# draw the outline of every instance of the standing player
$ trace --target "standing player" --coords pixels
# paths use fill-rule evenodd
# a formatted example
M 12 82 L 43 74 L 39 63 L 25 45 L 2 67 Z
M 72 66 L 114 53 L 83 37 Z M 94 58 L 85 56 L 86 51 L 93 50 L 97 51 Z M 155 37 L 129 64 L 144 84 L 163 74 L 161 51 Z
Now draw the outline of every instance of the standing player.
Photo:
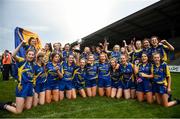
M 165 40 L 161 40 L 159 44 L 159 40 L 157 36 L 152 36 L 151 39 L 152 48 L 151 49 L 151 55 L 153 55 L 153 53 L 158 52 L 160 55 L 163 61 L 167 62 L 167 58 L 168 60 L 167 56 L 167 52 L 170 51 L 174 51 L 174 47 L 169 43 Z

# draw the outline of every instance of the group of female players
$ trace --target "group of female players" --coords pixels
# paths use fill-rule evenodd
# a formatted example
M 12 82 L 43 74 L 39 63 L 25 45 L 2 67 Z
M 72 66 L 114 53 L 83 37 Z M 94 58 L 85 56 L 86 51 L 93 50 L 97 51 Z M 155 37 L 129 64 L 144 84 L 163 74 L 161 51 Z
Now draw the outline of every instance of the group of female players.
M 167 51 L 174 51 L 174 47 L 165 40 L 159 41 L 158 37 L 154 36 L 149 39 L 144 39 L 143 41 L 137 40 L 136 41 L 132 40 L 128 46 L 124 40 L 124 46 L 120 48 L 120 45 L 115 45 L 112 52 L 108 50 L 108 42 L 101 43 L 94 48 L 85 47 L 82 53 L 79 52 L 80 45 L 70 48 L 70 44 L 66 44 L 63 51 L 60 43 L 53 44 L 53 51 L 50 43 L 46 43 L 45 47 L 37 52 L 36 47 L 36 38 L 30 38 L 29 45 L 24 41 L 16 48 L 12 55 L 16 62 L 18 69 L 18 83 L 16 89 L 16 103 L 9 102 L 0 104 L 0 108 L 17 114 L 21 113 L 25 109 L 30 109 L 34 106 L 41 105 L 55 101 L 61 101 L 65 97 L 68 99 L 76 99 L 78 93 L 84 98 L 87 97 L 93 97 L 97 95 L 96 92 L 100 96 L 105 96 L 118 99 L 121 98 L 127 99 L 134 98 L 141 102 L 146 101 L 151 104 L 151 103 L 156 102 L 166 107 L 170 107 L 179 103 L 179 100 L 170 101 L 171 87 L 171 77 L 168 65 L 167 64 Z M 27 47 L 26 56 L 23 58 L 16 55 L 20 48 L 25 46 Z

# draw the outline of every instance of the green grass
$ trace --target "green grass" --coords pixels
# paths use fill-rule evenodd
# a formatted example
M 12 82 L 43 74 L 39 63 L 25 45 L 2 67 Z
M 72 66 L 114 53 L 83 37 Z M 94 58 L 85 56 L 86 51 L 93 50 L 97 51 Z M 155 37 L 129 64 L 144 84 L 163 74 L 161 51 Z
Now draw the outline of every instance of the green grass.
M 33 108 L 30 110 L 25 110 L 22 114 L 18 115 L 15 115 L 9 112 L 5 111 L 0 111 L 0 117 L 14 117 L 19 118 L 23 117 L 34 118 L 40 117 L 42 118 L 51 117 L 49 118 L 58 117 L 69 117 L 78 118 L 82 117 L 93 118 L 97 117 L 96 118 L 121 117 L 144 117 L 155 118 L 153 117 L 160 118 L 165 118 L 180 117 L 180 105 L 175 106 L 170 108 L 165 108 L 156 104 L 151 104 L 153 105 L 148 104 L 145 102 L 140 103 L 135 100 L 128 100 L 120 99 L 120 100 L 103 97 L 99 97 L 89 98 L 84 99 L 78 96 L 79 97 L 75 100 L 68 100 L 66 99 L 61 102 L 54 102 L 50 104 L 46 104 L 42 106 L 38 106 Z M 12 79 L 9 81 L 2 81 L 2 79 L 0 75 L 1 80 L 0 81 L 0 102 L 10 101 L 15 99 L 15 87 L 16 83 Z M 173 96 L 180 99 L 180 73 L 172 73 L 172 78 L 173 82 L 172 86 Z

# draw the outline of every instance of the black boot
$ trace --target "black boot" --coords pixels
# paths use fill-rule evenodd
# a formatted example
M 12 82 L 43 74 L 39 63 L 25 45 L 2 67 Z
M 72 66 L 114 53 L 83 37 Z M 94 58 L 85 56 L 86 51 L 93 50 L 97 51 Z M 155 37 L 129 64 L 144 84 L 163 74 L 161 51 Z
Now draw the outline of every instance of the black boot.
M 168 102 L 172 101 L 172 94 L 169 94 L 168 101 Z
M 0 110 L 4 110 L 5 109 L 5 105 L 7 104 L 4 103 L 0 103 Z

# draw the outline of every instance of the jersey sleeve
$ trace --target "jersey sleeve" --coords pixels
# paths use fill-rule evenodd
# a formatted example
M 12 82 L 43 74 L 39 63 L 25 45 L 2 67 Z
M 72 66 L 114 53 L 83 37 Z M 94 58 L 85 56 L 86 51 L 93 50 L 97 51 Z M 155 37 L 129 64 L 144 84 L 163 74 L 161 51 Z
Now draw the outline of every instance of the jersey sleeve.
M 166 65 L 166 77 L 170 77 L 170 70 L 168 65 Z
M 21 62 L 25 61 L 25 59 L 21 57 L 17 56 L 16 55 L 17 62 Z

